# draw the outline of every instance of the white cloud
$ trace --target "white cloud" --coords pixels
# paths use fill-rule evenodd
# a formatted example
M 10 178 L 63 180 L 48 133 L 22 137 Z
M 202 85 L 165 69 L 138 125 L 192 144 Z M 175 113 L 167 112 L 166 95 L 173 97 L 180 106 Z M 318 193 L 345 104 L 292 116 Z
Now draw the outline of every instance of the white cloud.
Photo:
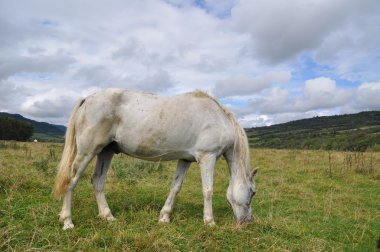
M 175 83 L 167 72 L 162 70 L 160 70 L 155 73 L 151 75 L 146 77 L 143 79 L 138 81 L 134 86 L 132 85 L 133 88 L 150 92 L 160 92 L 165 91 L 173 87 Z
M 256 124 L 268 124 L 318 113 L 379 109 L 379 100 L 374 98 L 378 93 L 379 74 L 380 37 L 378 30 L 380 1 L 366 0 L 361 1 L 351 0 L 292 0 L 285 3 L 279 0 L 207 0 L 203 1 L 185 0 L 156 1 L 152 0 L 132 1 L 112 0 L 108 2 L 83 0 L 52 1 L 48 0 L 28 1 L 0 1 L 0 110 L 19 113 L 56 122 L 65 122 L 73 104 L 79 96 L 108 87 L 120 87 L 170 95 L 197 89 L 206 90 L 228 103 L 242 122 Z M 311 61 L 299 68 L 299 55 L 307 54 Z
M 319 93 L 326 94 L 333 94 L 336 89 L 336 85 L 335 81 L 325 77 L 320 77 L 315 79 L 309 80 L 307 80 L 305 84 L 305 95 L 311 97 L 316 93 L 321 94 Z
M 307 80 L 299 94 L 293 95 L 284 88 L 274 88 L 264 91 L 262 95 L 252 99 L 249 108 L 235 108 L 234 111 L 240 118 L 240 122 L 247 127 L 252 127 L 249 125 L 261 126 L 265 126 L 289 121 L 318 116 L 334 115 L 344 113 L 356 113 L 361 111 L 376 110 L 380 110 L 380 83 L 364 83 L 353 89 L 340 88 L 336 86 L 335 81 L 325 77 L 320 77 L 315 79 Z
M 11 57 L 12 56 L 2 57 L 0 55 L 0 79 L 6 79 L 13 75 L 24 73 L 51 73 L 64 72 L 69 66 L 75 62 L 73 58 L 65 56 L 57 55 L 53 55 L 51 56 L 39 56 L 31 57 L 27 56 Z
M 135 38 L 128 38 L 121 47 L 117 48 L 117 50 L 112 53 L 112 56 L 117 59 L 126 60 L 133 60 L 133 61 L 141 59 L 142 57 L 146 57 L 146 50 L 142 42 Z
M 245 116 L 239 121 L 243 127 L 250 128 L 253 126 L 256 127 L 269 126 L 274 124 L 278 124 L 285 123 L 291 121 L 303 119 L 308 118 L 312 118 L 318 116 L 329 116 L 338 114 L 338 112 L 333 110 L 317 110 L 319 111 L 297 112 L 288 112 L 272 114 L 265 115 L 261 114 L 253 114 Z
M 288 89 L 283 88 L 274 87 L 276 88 L 269 89 L 264 91 L 261 96 L 258 96 L 251 99 L 249 108 L 251 109 L 253 113 L 271 114 L 276 113 L 286 112 L 291 105 L 290 95 Z M 246 110 L 247 114 L 251 110 Z
M 232 18 L 236 29 L 250 34 L 252 40 L 250 45 L 246 45 L 251 48 L 253 56 L 259 58 L 263 61 L 271 63 L 283 62 L 292 58 L 303 52 L 316 49 L 333 33 L 348 25 L 349 26 L 358 22 L 362 18 L 369 13 L 375 13 L 379 6 L 379 2 L 371 0 L 355 1 L 357 0 L 337 0 L 333 1 L 325 0 L 290 0 L 285 3 L 280 0 L 241 0 L 232 10 Z
M 79 96 L 75 92 L 68 93 L 62 89 L 54 89 L 45 93 L 39 94 L 29 98 L 21 104 L 21 111 L 33 117 L 38 118 L 43 118 L 48 117 L 53 118 L 57 118 L 70 115 L 68 113 L 74 105 Z
M 17 85 L 10 81 L 6 80 L 0 80 L 0 111 L 5 112 L 11 112 L 9 113 L 16 112 L 21 100 L 28 95 L 28 92 L 22 87 Z
M 368 13 L 363 13 L 352 18 L 351 22 L 350 22 L 340 29 L 333 32 L 326 37 L 320 47 L 313 52 L 314 59 L 320 64 L 327 65 L 334 69 L 336 74 L 342 78 L 353 81 L 376 81 L 380 78 L 376 69 L 380 69 L 380 63 L 378 60 L 380 53 L 380 49 L 378 45 L 380 44 L 380 34 L 378 31 L 378 25 L 380 18 L 380 2 L 376 1 L 372 2 L 378 6 L 373 6 L 373 10 Z
M 264 91 L 262 95 L 252 99 L 250 105 L 250 107 L 253 111 L 265 114 L 271 114 L 291 112 L 306 112 L 323 109 L 332 109 L 344 105 L 351 100 L 354 95 L 354 91 L 341 88 L 338 88 L 334 80 L 324 77 L 320 77 L 315 79 L 307 80 L 303 88 L 299 94 L 292 95 L 286 88 L 278 88 L 278 87 L 270 89 Z
M 245 116 L 239 121 L 243 127 L 250 128 L 254 125 L 256 127 L 269 126 L 275 124 L 285 123 L 291 121 L 298 120 L 306 118 L 310 118 L 318 116 L 333 115 L 330 113 L 326 113 L 326 111 L 312 111 L 308 112 L 292 112 L 288 113 L 288 112 L 272 114 L 252 114 Z
M 353 95 L 353 91 L 341 88 L 337 88 L 335 81 L 329 78 L 324 77 L 320 77 L 315 79 L 309 80 L 306 81 L 304 91 L 303 97 L 299 99 L 296 103 L 295 107 L 299 110 L 306 110 L 304 111 L 319 109 L 328 108 L 332 108 L 343 105 L 351 99 Z
M 357 109 L 362 110 L 380 110 L 380 82 L 375 82 L 377 83 L 364 83 L 359 86 L 357 90 L 356 98 L 354 107 Z
M 215 86 L 212 90 L 212 92 L 216 97 L 220 98 L 232 96 L 248 96 L 259 92 L 270 87 L 274 84 L 283 83 L 288 83 L 291 77 L 291 72 L 282 71 L 280 72 L 275 72 L 269 73 L 265 75 L 253 77 L 245 75 L 237 75 L 228 77 L 225 79 L 217 82 Z

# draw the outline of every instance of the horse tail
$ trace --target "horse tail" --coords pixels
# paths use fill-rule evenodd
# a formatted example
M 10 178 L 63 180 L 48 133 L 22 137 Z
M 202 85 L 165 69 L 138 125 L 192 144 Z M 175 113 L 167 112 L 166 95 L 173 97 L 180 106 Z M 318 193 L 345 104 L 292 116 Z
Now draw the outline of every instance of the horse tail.
M 69 184 L 73 173 L 72 169 L 72 165 L 77 153 L 77 146 L 76 139 L 75 124 L 77 116 L 78 110 L 81 106 L 84 103 L 85 99 L 81 99 L 76 105 L 72 111 L 68 124 L 66 131 L 64 148 L 62 156 L 57 173 L 55 181 L 54 194 L 56 197 L 60 197 L 66 193 Z

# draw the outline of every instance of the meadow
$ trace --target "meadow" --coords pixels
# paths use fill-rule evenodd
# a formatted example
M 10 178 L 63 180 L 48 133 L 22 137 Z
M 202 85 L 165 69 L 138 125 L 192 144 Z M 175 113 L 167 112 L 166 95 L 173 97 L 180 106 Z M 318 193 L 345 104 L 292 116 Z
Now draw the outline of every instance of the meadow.
M 221 158 L 217 163 L 215 171 L 213 204 L 216 226 L 211 228 L 203 225 L 203 200 L 199 168 L 196 162 L 191 166 L 175 204 L 171 224 L 158 224 L 159 212 L 165 201 L 175 169 L 176 162 L 166 162 L 156 163 L 141 161 L 122 155 L 115 155 L 106 183 L 106 197 L 117 221 L 107 222 L 97 217 L 98 211 L 95 198 L 90 181 L 94 164 L 94 160 L 81 179 L 74 193 L 73 214 L 74 229 L 63 231 L 58 216 L 62 202 L 52 196 L 52 187 L 63 144 L 53 143 L 27 143 L 0 141 L 0 251 L 226 251 L 377 251 L 376 244 L 380 236 L 380 152 L 342 152 L 311 150 L 293 150 L 251 149 L 251 167 L 260 167 L 256 182 L 257 193 L 253 201 L 254 221 L 242 227 L 236 224 L 225 196 L 229 180 L 229 174 L 225 161 Z

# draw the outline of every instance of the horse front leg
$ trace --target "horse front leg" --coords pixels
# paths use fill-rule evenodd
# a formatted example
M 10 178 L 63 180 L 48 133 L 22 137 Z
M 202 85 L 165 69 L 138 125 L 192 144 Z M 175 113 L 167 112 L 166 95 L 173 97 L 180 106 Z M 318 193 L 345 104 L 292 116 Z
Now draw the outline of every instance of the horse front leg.
M 176 196 L 179 192 L 182 186 L 183 181 L 186 173 L 191 163 L 187 161 L 183 160 L 179 160 L 178 162 L 175 176 L 174 176 L 170 191 L 170 192 L 160 213 L 160 214 L 159 222 L 165 223 L 170 222 L 170 214 L 172 213 L 174 201 Z
M 213 187 L 214 165 L 215 167 L 216 158 L 214 154 L 206 154 L 208 155 L 203 155 L 198 161 L 200 166 L 202 183 L 202 188 L 204 199 L 204 223 L 209 226 L 214 226 L 215 224 L 213 214 L 212 203 Z

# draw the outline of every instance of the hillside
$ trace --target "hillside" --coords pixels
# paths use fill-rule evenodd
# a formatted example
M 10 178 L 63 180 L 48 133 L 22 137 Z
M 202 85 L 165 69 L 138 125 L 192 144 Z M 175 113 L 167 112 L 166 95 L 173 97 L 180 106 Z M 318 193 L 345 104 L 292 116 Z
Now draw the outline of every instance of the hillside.
M 380 150 L 380 111 L 372 111 L 346 115 L 317 117 L 264 127 L 251 128 L 245 129 L 249 140 L 250 147 L 263 148 L 290 149 L 314 149 L 354 151 L 376 150 Z M 45 122 L 38 122 L 24 117 L 18 114 L 12 114 L 0 112 L 0 117 L 8 117 L 33 124 L 33 134 L 32 138 L 42 141 L 46 141 L 63 142 L 66 126 L 50 124 Z
M 66 128 L 65 126 L 59 125 L 50 124 L 45 122 L 40 122 L 36 121 L 26 118 L 21 115 L 17 114 L 11 114 L 3 112 L 0 112 L 0 117 L 7 117 L 17 119 L 17 120 L 30 123 L 33 127 L 33 133 L 32 137 L 33 139 L 37 139 L 41 141 L 46 141 L 63 142 Z
M 327 149 L 350 151 L 380 150 L 380 111 L 374 111 L 370 112 L 364 112 L 353 114 L 334 116 L 317 117 L 309 119 L 304 119 L 266 127 L 259 127 L 246 129 L 249 141 L 251 147 L 273 148 L 284 149 Z

